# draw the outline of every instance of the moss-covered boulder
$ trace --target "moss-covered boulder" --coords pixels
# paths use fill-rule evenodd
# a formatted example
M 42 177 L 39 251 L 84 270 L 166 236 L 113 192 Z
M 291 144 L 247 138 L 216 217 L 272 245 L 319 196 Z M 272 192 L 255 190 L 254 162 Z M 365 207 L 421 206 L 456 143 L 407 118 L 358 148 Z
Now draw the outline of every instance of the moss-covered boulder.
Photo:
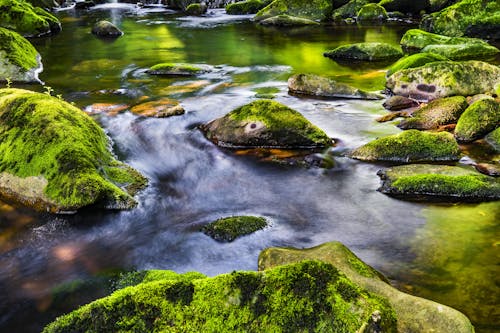
M 94 25 L 91 30 L 92 34 L 97 35 L 95 36 L 106 38 L 117 38 L 123 35 L 123 32 L 116 26 L 112 23 L 108 21 L 104 20 L 101 20 L 94 24 Z
M 352 282 L 331 264 L 310 260 L 278 267 L 261 272 L 235 272 L 210 278 L 191 276 L 189 278 L 165 279 L 141 283 L 135 286 L 122 289 L 105 298 L 93 302 L 65 316 L 59 318 L 44 329 L 45 333 L 80 331 L 113 332 L 122 331 L 159 331 L 166 330 L 186 332 L 351 332 L 371 332 L 378 328 L 389 333 L 396 333 L 396 320 L 394 311 L 385 298 L 373 295 Z
M 318 25 L 321 23 L 312 20 L 303 18 L 290 16 L 285 14 L 282 14 L 259 21 L 259 24 L 265 26 L 291 27 L 304 26 Z
M 356 149 L 349 154 L 351 158 L 367 161 L 385 161 L 401 163 L 422 162 L 457 161 L 460 157 L 460 149 L 452 134 L 445 132 L 435 133 L 423 132 L 416 130 L 408 130 L 398 134 L 376 139 Z
M 320 21 L 325 21 L 329 20 L 332 10 L 332 2 L 328 0 L 275 0 L 256 14 L 254 20 L 259 21 L 271 17 L 284 14 L 297 17 Z
M 357 13 L 357 18 L 358 22 L 371 22 L 371 23 L 379 21 L 380 22 L 387 20 L 388 16 L 386 11 L 383 7 L 378 4 L 371 3 L 363 6 Z
M 76 210 L 89 205 L 112 209 L 129 209 L 137 204 L 131 196 L 146 184 L 146 179 L 135 170 L 116 160 L 109 150 L 110 145 L 109 140 L 102 129 L 88 116 L 82 111 L 68 103 L 48 95 L 20 89 L 0 89 L 0 196 L 4 199 L 26 205 L 40 211 L 60 212 Z
M 351 280 L 370 291 L 387 299 L 394 308 L 397 320 L 397 332 L 401 333 L 434 332 L 474 333 L 474 329 L 468 318 L 461 313 L 447 306 L 401 292 L 391 286 L 382 275 L 366 264 L 341 243 L 337 242 L 329 242 L 313 248 L 305 249 L 283 248 L 270 248 L 262 251 L 259 257 L 259 270 L 266 271 L 282 265 L 294 263 L 312 259 L 330 263 L 343 273 Z M 369 330 L 363 332 L 373 332 Z
M 383 193 L 399 198 L 403 199 L 423 201 L 448 201 L 475 202 L 496 200 L 500 200 L 500 179 L 480 174 L 470 167 L 464 167 L 440 165 L 415 164 L 415 165 L 396 166 L 385 170 L 381 170 L 378 174 L 382 180 L 382 185 L 378 190 Z
M 484 136 L 499 127 L 500 127 L 500 103 L 493 99 L 481 99 L 470 105 L 462 114 L 457 123 L 455 130 L 455 138 L 460 142 L 471 142 Z
M 420 28 L 427 31 L 449 36 L 467 36 L 478 37 L 488 39 L 500 39 L 500 2 L 497 0 L 462 0 L 438 12 L 426 16 L 421 20 Z
M 431 63 L 415 68 L 401 70 L 391 75 L 386 82 L 386 87 L 391 90 L 394 94 L 410 97 L 420 100 L 432 100 L 437 98 L 458 95 L 467 96 L 485 93 L 494 93 L 496 85 L 500 84 L 500 67 L 479 61 L 465 61 L 461 62 L 445 61 Z
M 324 56 L 334 59 L 343 60 L 375 61 L 381 61 L 399 58 L 403 55 L 402 51 L 392 45 L 386 43 L 370 42 L 366 42 L 364 43 L 359 43 L 343 45 L 324 53 Z
M 0 27 L 11 29 L 26 37 L 36 37 L 56 33 L 61 30 L 61 26 L 59 20 L 53 15 L 41 8 L 32 6 L 29 2 L 17 0 L 0 0 Z
M 409 55 L 402 58 L 388 68 L 386 76 L 389 76 L 400 70 L 419 67 L 431 62 L 441 61 L 445 61 L 450 60 L 444 56 L 431 53 L 416 53 L 418 54 Z
M 487 143 L 488 142 L 496 151 L 500 152 L 500 127 L 498 127 L 498 128 L 491 132 L 485 137 Z
M 4 28 L 0 28 L 0 81 L 4 82 L 8 80 L 15 82 L 39 82 L 38 75 L 43 69 L 40 56 L 30 42 L 17 33 L 13 31 Z
M 268 225 L 267 221 L 264 217 L 246 216 L 234 216 L 232 217 L 222 218 L 205 225 L 202 229 L 203 232 L 217 241 L 230 242 L 242 236 L 247 235 L 264 228 Z
M 232 111 L 223 117 L 201 126 L 207 138 L 220 146 L 238 148 L 259 147 L 304 148 L 323 147 L 331 145 L 332 141 L 322 130 L 312 124 L 298 112 L 282 104 L 269 100 L 259 100 L 238 108 Z
M 337 8 L 332 12 L 331 19 L 334 21 L 339 21 L 344 19 L 356 17 L 361 8 L 367 4 L 376 2 L 378 1 L 372 0 L 351 0 L 343 5 Z
M 459 60 L 482 59 L 486 59 L 494 57 L 500 52 L 497 48 L 491 45 L 479 44 L 458 44 L 456 45 L 429 45 L 423 48 L 421 52 L 425 52 L 442 55 L 452 60 Z
M 206 13 L 208 8 L 206 4 L 204 2 L 202 3 L 193 3 L 188 5 L 185 10 L 185 13 L 192 16 L 200 16 Z
M 384 98 L 381 95 L 364 91 L 344 83 L 340 83 L 328 78 L 311 74 L 298 74 L 291 76 L 288 80 L 289 93 L 295 94 L 325 98 L 345 98 L 375 100 Z
M 451 37 L 438 34 L 432 33 L 419 29 L 410 29 L 403 35 L 400 41 L 402 48 L 408 51 L 420 51 L 424 48 L 429 45 L 460 45 L 464 44 L 468 45 L 473 44 L 477 44 L 484 45 L 488 46 L 489 44 L 481 39 L 476 38 L 460 37 Z
M 205 73 L 210 71 L 210 66 L 204 65 L 193 64 L 177 63 L 161 63 L 154 65 L 149 69 L 147 71 L 148 74 L 153 75 L 178 76 L 193 76 Z
M 401 121 L 398 126 L 403 129 L 412 129 L 425 130 L 436 129 L 441 126 L 456 123 L 461 115 L 468 106 L 466 98 L 462 96 L 455 96 L 446 98 L 438 99 L 432 101 L 428 104 L 420 109 L 412 113 L 412 117 Z
M 241 1 L 233 3 L 228 4 L 225 8 L 227 14 L 232 15 L 236 15 L 255 14 L 269 3 L 266 0 L 266 2 L 258 0 L 244 0 L 246 1 Z
M 394 12 L 398 12 L 416 14 L 420 14 L 421 11 L 426 10 L 431 6 L 429 0 L 417 0 L 419 1 L 411 0 L 383 0 L 379 2 L 380 6 L 384 7 L 387 11 Z

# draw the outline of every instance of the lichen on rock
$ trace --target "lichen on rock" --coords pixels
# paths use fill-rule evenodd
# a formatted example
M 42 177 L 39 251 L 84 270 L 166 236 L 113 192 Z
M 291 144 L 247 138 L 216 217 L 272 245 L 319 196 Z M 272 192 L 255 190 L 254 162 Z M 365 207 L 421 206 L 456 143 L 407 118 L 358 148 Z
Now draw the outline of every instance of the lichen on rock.
M 364 43 L 359 43 L 343 45 L 324 53 L 324 56 L 334 59 L 346 60 L 375 61 L 388 60 L 398 58 L 403 55 L 402 51 L 394 46 L 386 43 L 372 42 L 366 42 Z

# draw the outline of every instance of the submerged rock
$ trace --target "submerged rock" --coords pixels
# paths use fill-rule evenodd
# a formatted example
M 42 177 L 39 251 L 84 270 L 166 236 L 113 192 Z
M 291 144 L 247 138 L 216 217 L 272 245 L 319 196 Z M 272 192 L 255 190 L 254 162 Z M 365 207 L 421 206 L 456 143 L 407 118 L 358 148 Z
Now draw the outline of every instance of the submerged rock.
M 166 98 L 160 98 L 162 99 L 144 102 L 143 102 L 132 107 L 130 109 L 131 112 L 146 117 L 163 118 L 177 115 L 181 115 L 185 113 L 184 108 L 180 105 L 178 101 L 172 99 Z
M 332 1 L 326 0 L 295 0 L 291 1 L 285 0 L 275 0 L 256 14 L 253 20 L 260 21 L 275 16 L 284 14 L 296 17 L 304 18 L 312 20 L 325 21 L 329 19 L 332 9 Z
M 374 22 L 379 21 L 381 22 L 387 20 L 388 16 L 386 11 L 383 7 L 378 4 L 372 3 L 363 6 L 357 13 L 357 18 L 358 22 Z
M 419 103 L 413 99 L 401 96 L 392 96 L 383 103 L 383 107 L 391 111 L 397 111 L 415 107 L 419 106 Z
M 248 216 L 232 216 L 234 217 L 222 218 L 208 224 L 202 228 L 202 231 L 209 236 L 218 241 L 226 242 L 230 242 L 242 236 L 247 235 L 264 228 L 268 225 L 266 219 L 262 217 Z
M 4 28 L 0 28 L 0 81 L 25 82 L 25 83 L 40 82 L 38 75 L 43 69 L 40 56 L 30 42 L 15 32 Z
M 500 183 L 499 179 L 481 174 L 470 168 L 454 166 L 438 165 L 415 164 L 415 165 L 398 166 L 384 170 L 379 171 L 378 174 L 382 180 L 382 185 L 378 190 L 383 193 L 403 199 L 423 201 L 447 201 L 476 202 L 496 200 L 500 200 Z
M 432 33 L 419 29 L 410 29 L 403 35 L 400 41 L 401 46 L 406 50 L 411 51 L 420 51 L 424 48 L 429 45 L 473 45 L 471 44 L 489 45 L 488 43 L 480 39 L 475 38 L 461 37 L 451 37 L 443 35 Z
M 500 127 L 500 103 L 493 99 L 489 99 L 485 98 L 477 101 L 470 105 L 463 113 L 457 123 L 455 130 L 455 138 L 460 142 L 471 142 L 484 136 L 499 127 Z
M 291 93 L 312 96 L 330 98 L 347 98 L 360 99 L 375 100 L 383 98 L 381 95 L 364 91 L 344 83 L 340 83 L 328 78 L 310 74 L 296 74 L 288 79 L 288 88 Z
M 131 196 L 146 185 L 146 179 L 134 169 L 116 160 L 109 150 L 109 141 L 103 130 L 88 116 L 82 111 L 66 102 L 44 94 L 18 89 L 0 89 L 0 124 L 2 129 L 0 136 L 0 195 L 4 199 L 26 205 L 40 211 L 60 212 L 73 211 L 89 205 L 111 209 L 129 209 L 137 204 Z
M 432 101 L 427 105 L 412 113 L 412 117 L 401 121 L 398 127 L 404 129 L 412 129 L 425 130 L 436 129 L 441 126 L 456 123 L 461 115 L 468 106 L 467 101 L 464 96 L 456 96 L 447 98 L 437 99 Z
M 394 94 L 414 98 L 420 100 L 432 100 L 437 98 L 458 95 L 466 96 L 484 93 L 494 93 L 496 85 L 500 84 L 500 67 L 479 61 L 466 61 L 462 62 L 442 61 L 438 62 L 429 63 L 421 67 L 401 70 L 391 75 L 387 80 L 386 85 Z
M 484 44 L 459 44 L 455 45 L 429 45 L 423 48 L 421 52 L 425 52 L 437 54 L 444 56 L 452 60 L 459 60 L 480 59 L 489 58 L 493 57 L 500 52 L 496 47 L 490 45 Z
M 29 2 L 16 0 L 0 0 L 0 27 L 11 29 L 26 37 L 35 37 L 57 33 L 61 30 L 61 26 L 59 20 L 53 15 L 41 8 L 32 6 Z
M 210 66 L 204 65 L 193 64 L 175 63 L 162 63 L 152 66 L 146 73 L 153 75 L 178 76 L 193 76 L 205 73 L 210 71 Z
M 325 52 L 324 56 L 334 59 L 347 60 L 374 61 L 377 61 L 393 59 L 400 57 L 403 55 L 402 51 L 395 47 L 389 44 L 372 42 L 373 43 L 360 43 L 344 45 L 338 47 L 330 51 Z
M 344 245 L 338 242 L 330 242 L 311 248 L 305 249 L 283 248 L 269 248 L 261 252 L 259 259 L 259 270 L 267 271 L 281 265 L 296 263 L 305 260 L 319 260 L 332 264 L 352 281 L 357 283 L 360 287 L 388 300 L 394 309 L 397 322 L 396 332 L 402 333 L 435 332 L 473 333 L 474 329 L 467 317 L 456 310 L 438 303 L 404 293 L 392 287 L 382 275 L 362 261 Z M 382 332 L 379 330 L 355 331 L 358 332 Z M 351 330 L 347 332 L 356 332 Z
M 456 161 L 460 160 L 460 149 L 452 134 L 445 132 L 435 133 L 423 132 L 416 130 L 408 130 L 398 134 L 385 137 L 374 140 L 358 148 L 351 152 L 350 157 L 356 159 L 367 161 L 385 161 L 402 163 L 421 162 Z
M 236 15 L 255 14 L 269 3 L 269 1 L 251 0 L 244 0 L 246 1 L 241 1 L 233 3 L 228 4 L 225 8 L 227 14 L 232 15 Z
M 290 16 L 283 14 L 279 15 L 265 19 L 258 23 L 265 26 L 279 26 L 283 27 L 298 26 L 302 26 L 319 25 L 319 23 L 308 19 Z
M 450 60 L 444 56 L 436 54 L 430 53 L 418 53 L 412 55 L 406 56 L 400 59 L 392 65 L 391 65 L 387 71 L 386 76 L 390 76 L 398 71 L 405 69 L 414 68 L 422 66 L 428 63 L 439 61 L 445 61 Z
M 117 27 L 112 23 L 108 21 L 103 20 L 98 22 L 92 27 L 91 33 L 100 37 L 111 38 L 115 38 L 119 37 L 123 35 L 123 32 Z
M 309 148 L 330 146 L 333 142 L 322 130 L 312 124 L 298 112 L 282 104 L 269 100 L 259 100 L 238 108 L 232 111 L 223 117 L 201 126 L 207 138 L 222 147 L 239 148 L 262 147 L 287 148 Z

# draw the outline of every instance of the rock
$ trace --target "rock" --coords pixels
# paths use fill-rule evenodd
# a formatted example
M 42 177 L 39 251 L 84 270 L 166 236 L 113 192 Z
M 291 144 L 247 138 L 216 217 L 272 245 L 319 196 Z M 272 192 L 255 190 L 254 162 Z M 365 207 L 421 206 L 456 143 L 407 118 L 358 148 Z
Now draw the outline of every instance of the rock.
M 449 36 L 465 36 L 478 37 L 488 39 L 500 39 L 500 3 L 496 0 L 462 0 L 438 12 L 424 16 L 420 24 L 420 28 L 427 31 Z
M 386 86 L 389 89 L 395 94 L 414 98 L 421 101 L 432 100 L 437 98 L 458 95 L 466 96 L 484 93 L 495 93 L 495 88 L 500 82 L 500 67 L 479 61 L 466 61 L 462 62 L 442 61 L 438 62 L 429 63 L 421 67 L 401 70 L 393 74 L 387 79 Z
M 500 127 L 498 127 L 498 128 L 488 134 L 485 138 L 487 143 L 489 143 L 496 151 L 500 152 Z
M 441 61 L 445 61 L 450 60 L 443 56 L 435 54 L 429 53 L 418 53 L 412 55 L 406 56 L 400 59 L 390 67 L 387 72 L 386 76 L 390 76 L 400 70 L 419 67 L 431 62 Z
M 383 193 L 399 198 L 403 199 L 423 201 L 445 201 L 476 202 L 496 200 L 500 200 L 500 182 L 498 179 L 478 173 L 471 168 L 442 165 L 415 164 L 411 165 L 398 166 L 377 172 L 382 180 L 382 185 L 378 190 Z
M 421 0 L 417 1 L 411 0 L 383 0 L 379 2 L 380 6 L 384 7 L 387 11 L 392 12 L 398 11 L 399 12 L 405 13 L 418 14 L 422 11 L 428 10 L 430 6 L 429 0 Z
M 458 37 L 451 37 L 428 32 L 424 31 L 420 29 L 410 29 L 401 37 L 400 43 L 403 49 L 412 52 L 417 51 L 419 52 L 427 46 L 432 45 L 469 45 L 476 44 L 488 46 L 490 45 L 486 42 L 478 38 Z
M 330 242 L 308 249 L 280 248 L 269 248 L 261 252 L 259 256 L 259 270 L 266 271 L 282 265 L 314 259 L 332 264 L 341 272 L 345 274 L 351 281 L 355 281 L 360 286 L 388 300 L 394 309 L 397 320 L 397 333 L 436 332 L 473 333 L 474 329 L 467 317 L 450 307 L 404 293 L 392 287 L 382 275 L 363 262 L 345 246 L 338 242 Z
M 26 37 L 37 37 L 57 33 L 61 30 L 61 26 L 59 20 L 53 15 L 43 9 L 38 7 L 34 7 L 28 2 L 16 0 L 0 0 L 0 26 L 8 29 L 13 30 Z
M 373 22 L 377 21 L 381 22 L 387 20 L 388 16 L 386 11 L 383 7 L 379 5 L 374 3 L 364 5 L 358 12 L 357 15 L 357 20 L 360 22 Z
M 376 1 L 366 0 L 350 0 L 350 1 L 343 5 L 335 9 L 332 14 L 331 17 L 333 21 L 340 21 L 344 19 L 356 17 L 358 13 L 363 6 Z
M 437 99 L 432 101 L 427 105 L 418 110 L 414 111 L 411 118 L 407 118 L 399 123 L 398 127 L 402 129 L 412 129 L 425 130 L 436 129 L 441 126 L 456 123 L 461 115 L 468 106 L 466 99 L 462 96 L 456 96 L 447 98 Z
M 490 45 L 480 44 L 459 44 L 457 45 L 429 45 L 423 48 L 421 52 L 426 52 L 430 53 L 437 54 L 447 57 L 451 60 L 460 60 L 481 59 L 485 59 L 494 57 L 500 51 L 495 47 Z
M 350 281 L 347 277 L 331 264 L 312 260 L 277 267 L 261 272 L 234 272 L 213 277 L 202 278 L 196 275 L 185 277 L 160 279 L 119 290 L 111 295 L 84 306 L 65 316 L 59 318 L 44 329 L 45 333 L 87 331 L 106 332 L 129 331 L 161 331 L 168 327 L 170 331 L 190 332 L 375 332 L 376 327 L 384 332 L 395 333 L 397 325 L 394 310 L 383 296 L 375 296 Z
M 347 98 L 360 99 L 375 100 L 383 98 L 381 95 L 364 91 L 346 84 L 337 82 L 331 79 L 311 74 L 298 74 L 291 76 L 288 80 L 289 93 L 311 96 L 331 98 Z
M 185 13 L 192 16 L 200 16 L 206 13 L 208 8 L 207 9 L 207 5 L 204 3 L 192 3 L 188 5 L 185 10 Z
M 374 61 L 379 61 L 393 59 L 401 57 L 403 54 L 401 50 L 387 43 L 368 42 L 366 43 L 360 43 L 343 45 L 338 47 L 333 50 L 325 52 L 324 56 L 334 59 L 347 60 Z
M 225 8 L 227 14 L 231 15 L 235 15 L 256 14 L 260 10 L 265 7 L 267 3 L 259 0 L 244 0 L 246 1 L 241 1 L 233 3 L 228 4 Z
M 324 132 L 312 124 L 298 112 L 282 104 L 269 100 L 259 100 L 238 108 L 232 111 L 223 117 L 201 126 L 207 138 L 222 147 L 241 148 L 259 147 L 276 148 L 309 148 L 330 146 L 333 142 Z
M 108 138 L 102 129 L 84 112 L 68 103 L 48 95 L 20 89 L 0 89 L 0 125 L 2 129 L 0 133 L 0 196 L 4 199 L 29 206 L 39 211 L 62 212 L 73 211 L 89 205 L 110 209 L 129 209 L 135 206 L 136 202 L 131 196 L 146 184 L 146 179 L 135 170 L 116 160 L 108 148 L 110 146 Z
M 418 102 L 412 99 L 406 97 L 400 96 L 392 96 L 384 102 L 383 105 L 384 108 L 391 111 L 397 111 L 415 107 L 419 106 Z
M 352 151 L 349 156 L 352 158 L 365 161 L 384 161 L 401 163 L 424 162 L 457 161 L 460 159 L 460 149 L 452 134 L 445 132 L 435 133 L 425 132 L 421 132 L 417 130 L 408 130 L 398 134 L 376 139 Z
M 16 32 L 4 28 L 0 28 L 0 81 L 6 81 L 30 83 L 40 82 L 38 75 L 43 69 L 40 56 L 34 47 L 30 43 L 30 42 Z
M 231 242 L 242 236 L 247 235 L 264 228 L 268 225 L 266 219 L 261 217 L 247 216 L 232 216 L 234 217 L 222 218 L 212 222 L 202 228 L 202 231 L 207 235 L 218 241 L 225 242 Z
M 191 64 L 175 63 L 161 63 L 153 66 L 147 71 L 148 74 L 155 75 L 178 76 L 193 76 L 211 71 L 211 67 L 206 65 Z
M 99 37 L 110 38 L 117 38 L 123 35 L 123 32 L 117 27 L 112 23 L 108 21 L 103 20 L 98 22 L 93 26 L 91 33 Z
M 319 25 L 319 23 L 308 19 L 290 16 L 283 14 L 279 15 L 265 19 L 258 23 L 264 26 L 278 26 L 282 27 L 301 26 Z
M 142 116 L 148 117 L 163 118 L 177 115 L 181 115 L 185 113 L 184 108 L 180 105 L 178 101 L 172 99 L 166 98 L 160 98 L 162 99 L 144 102 L 143 102 L 132 107 L 130 109 L 131 112 Z
M 396 111 L 389 113 L 379 117 L 375 119 L 377 122 L 381 123 L 391 121 L 399 117 L 408 117 L 410 116 L 410 112 L 406 111 Z
M 498 177 L 500 176 L 500 164 L 484 163 L 479 163 L 474 165 L 475 169 L 481 173 L 489 176 Z
M 457 123 L 455 130 L 455 137 L 458 142 L 471 142 L 484 136 L 500 126 L 500 103 L 492 99 L 482 99 L 470 105 L 462 114 Z
M 327 21 L 330 17 L 332 9 L 332 1 L 326 0 L 296 0 L 292 1 L 284 0 L 275 0 L 255 15 L 254 20 L 259 21 L 275 16 L 284 14 L 296 17 L 304 18 L 317 21 Z

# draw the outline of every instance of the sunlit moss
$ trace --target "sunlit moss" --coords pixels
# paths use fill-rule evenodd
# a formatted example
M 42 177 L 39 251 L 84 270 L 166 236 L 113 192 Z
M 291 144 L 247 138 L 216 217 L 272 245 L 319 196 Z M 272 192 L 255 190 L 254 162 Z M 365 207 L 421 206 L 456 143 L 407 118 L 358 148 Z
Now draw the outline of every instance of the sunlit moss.
M 455 136 L 459 142 L 469 142 L 477 139 L 485 135 L 499 127 L 500 121 L 500 103 L 493 99 L 482 99 L 474 103 L 465 110 L 458 121 L 455 130 Z
M 244 1 L 240 1 L 235 3 L 231 3 L 229 4 L 225 7 L 226 11 L 227 14 L 232 15 L 254 14 L 267 5 L 268 3 L 267 1 L 265 2 L 258 0 L 246 0 Z
M 232 217 L 222 218 L 208 224 L 202 228 L 203 232 L 216 240 L 230 242 L 241 236 L 249 234 L 261 229 L 265 228 L 268 224 L 265 218 L 261 217 L 247 216 L 234 216 Z
M 29 2 L 14 0 L 0 0 L 0 26 L 6 28 L 11 29 L 25 36 L 36 36 L 60 31 L 60 24 L 57 18 L 43 9 L 32 6 Z
M 37 67 L 38 63 L 37 59 L 38 53 L 28 40 L 13 31 L 0 27 L 0 52 L 13 64 L 24 70 L 28 70 Z M 0 80 L 5 80 L 7 77 L 0 77 Z
M 409 29 L 402 37 L 400 43 L 403 48 L 411 50 L 421 50 L 425 47 L 429 45 L 453 45 L 466 44 L 468 45 L 473 44 L 488 45 L 488 43 L 480 39 L 475 38 L 459 37 L 451 37 L 428 32 L 420 29 Z
M 412 55 L 406 56 L 400 59 L 389 68 L 386 75 L 389 76 L 401 70 L 406 69 L 419 67 L 431 62 L 442 61 L 450 60 L 444 56 L 436 54 L 428 53 L 418 53 Z

